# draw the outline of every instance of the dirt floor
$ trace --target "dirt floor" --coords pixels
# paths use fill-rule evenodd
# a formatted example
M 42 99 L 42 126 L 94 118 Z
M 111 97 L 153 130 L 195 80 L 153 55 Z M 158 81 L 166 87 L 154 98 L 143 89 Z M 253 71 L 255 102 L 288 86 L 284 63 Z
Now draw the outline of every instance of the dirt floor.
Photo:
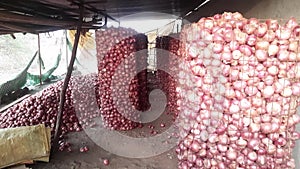
M 53 154 L 50 163 L 39 163 L 30 167 L 34 169 L 96 169 L 177 169 L 177 160 L 174 148 L 169 151 L 157 156 L 149 158 L 143 158 L 139 159 L 135 158 L 127 158 L 115 155 L 111 153 L 106 151 L 97 145 L 83 132 L 77 132 L 69 135 L 69 141 L 72 145 L 72 152 L 60 152 Z M 86 145 L 90 150 L 87 152 L 82 153 L 78 150 L 82 145 Z M 109 165 L 105 166 L 103 163 L 104 158 L 109 160 Z M 130 152 L 133 147 L 126 147 Z
M 117 137 L 112 137 L 102 132 L 103 129 L 101 124 L 81 132 L 69 133 L 67 136 L 67 142 L 71 143 L 72 152 L 63 151 L 52 154 L 51 162 L 47 163 L 40 163 L 30 166 L 34 169 L 177 169 L 177 159 L 175 151 L 175 147 L 177 139 L 173 129 L 171 133 L 171 129 L 174 123 L 172 120 L 173 115 L 167 114 L 168 110 L 165 106 L 163 99 L 157 99 L 157 96 L 151 94 L 150 98 L 150 102 L 152 106 L 148 112 L 155 115 L 159 115 L 157 119 L 151 122 L 145 124 L 141 127 L 125 132 L 117 132 L 126 137 L 119 138 Z M 129 143 L 133 138 L 144 138 L 147 145 L 143 146 L 138 143 Z M 90 150 L 87 152 L 80 152 L 80 148 L 86 145 Z M 101 140 L 107 143 L 109 148 L 106 147 L 106 150 L 101 147 Z M 103 160 L 108 158 L 109 162 L 109 165 L 104 165 Z M 122 149 L 123 153 L 113 153 L 118 149 Z M 161 140 L 155 136 L 163 136 Z M 149 154 L 158 154 L 151 157 Z M 137 157 L 149 157 L 147 158 L 135 158 Z M 128 137 L 130 141 L 127 143 Z M 107 150 L 113 150 L 111 151 L 105 151 Z

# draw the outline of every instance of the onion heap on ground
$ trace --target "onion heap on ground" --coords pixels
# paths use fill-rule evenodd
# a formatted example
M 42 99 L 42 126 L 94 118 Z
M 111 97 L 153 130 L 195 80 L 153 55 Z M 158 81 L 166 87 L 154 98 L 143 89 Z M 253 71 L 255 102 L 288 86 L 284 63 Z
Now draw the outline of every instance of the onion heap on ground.
M 295 125 L 299 123 L 300 119 L 296 109 L 299 104 L 300 85 L 299 81 L 300 75 L 300 60 L 299 45 L 300 27 L 293 18 L 281 25 L 275 20 L 261 21 L 253 18 L 247 19 L 238 13 L 226 13 L 201 19 L 196 23 L 186 26 L 183 30 L 181 36 L 181 53 L 187 64 L 180 66 L 179 79 L 180 85 L 176 89 L 179 95 L 188 98 L 193 95 L 190 91 L 192 87 L 198 88 L 194 99 L 183 99 L 181 96 L 178 102 L 180 111 L 180 124 L 179 122 L 181 140 L 176 150 L 178 156 L 180 169 L 198 169 L 202 168 L 213 169 L 263 169 L 274 168 L 278 169 L 289 168 L 295 168 L 295 161 L 292 157 L 292 150 L 295 145 L 295 141 L 299 138 L 299 134 L 295 129 Z M 190 70 L 195 83 L 189 83 L 188 74 Z
M 100 85 L 99 88 L 101 92 L 98 94 L 100 95 L 101 113 L 105 126 L 112 129 L 121 130 L 129 130 L 137 127 L 139 119 L 139 114 L 134 111 L 136 108 L 137 110 L 142 109 L 141 102 L 139 96 L 145 96 L 139 91 L 145 89 L 146 89 L 146 82 L 141 82 L 146 79 L 146 73 L 142 73 L 138 74 L 137 69 L 140 64 L 146 63 L 146 49 L 144 57 L 139 51 L 147 48 L 147 38 L 145 35 L 139 34 L 132 29 L 122 28 L 112 28 L 114 27 L 103 30 L 96 31 L 97 56 L 98 62 L 98 72 Z M 128 104 L 120 106 L 116 106 L 116 99 L 125 101 Z M 130 101 L 126 100 L 127 96 L 127 91 L 124 91 L 124 85 L 129 92 Z M 126 82 L 130 82 L 130 86 L 126 86 Z M 132 79 L 130 77 L 138 76 Z M 114 80 L 117 84 L 113 83 Z
M 69 144 L 66 143 L 63 138 L 66 133 L 76 131 L 81 131 L 83 127 L 90 127 L 91 123 L 95 117 L 101 116 L 98 110 L 97 100 L 95 95 L 97 90 L 97 74 L 89 74 L 91 75 L 79 76 L 73 76 L 70 81 L 67 91 L 65 105 L 63 109 L 62 124 L 62 134 L 60 137 L 60 145 L 59 149 L 69 148 Z M 11 107 L 0 115 L 0 128 L 9 128 L 23 126 L 30 126 L 40 124 L 45 124 L 45 126 L 51 128 L 51 138 L 52 140 L 54 135 L 59 103 L 59 95 L 64 81 L 59 81 L 59 82 L 52 84 L 45 89 L 25 99 L 21 102 Z

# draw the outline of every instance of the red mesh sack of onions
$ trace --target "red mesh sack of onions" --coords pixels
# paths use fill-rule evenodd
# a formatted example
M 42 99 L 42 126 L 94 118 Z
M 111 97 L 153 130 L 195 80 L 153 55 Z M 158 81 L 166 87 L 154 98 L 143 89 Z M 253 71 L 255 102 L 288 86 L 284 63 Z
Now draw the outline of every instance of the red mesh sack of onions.
M 59 81 L 59 82 L 52 84 L 46 88 L 39 92 L 33 95 L 19 103 L 11 107 L 4 112 L 0 114 L 0 128 L 9 128 L 23 126 L 30 126 L 40 124 L 45 124 L 45 126 L 51 128 L 51 138 L 53 139 L 55 128 L 59 102 L 59 97 L 63 82 L 64 81 Z M 97 90 L 97 74 L 89 74 L 91 75 L 79 76 L 73 76 L 70 81 L 67 91 L 66 96 L 66 100 L 65 105 L 63 109 L 62 126 L 62 134 L 60 137 L 61 140 L 59 149 L 62 150 L 69 147 L 63 139 L 66 133 L 76 131 L 81 131 L 83 127 L 89 127 L 92 121 L 95 117 L 99 117 L 97 101 L 95 94 L 95 90 Z
M 96 31 L 97 56 L 98 64 L 98 75 L 100 85 L 99 90 L 101 112 L 102 118 L 106 127 L 118 130 L 129 130 L 138 126 L 139 116 L 134 110 L 141 109 L 141 103 L 138 97 L 145 98 L 138 89 L 146 89 L 146 83 L 142 81 L 146 80 L 146 70 L 138 75 L 137 66 L 142 66 L 147 63 L 146 56 L 147 58 L 146 52 L 144 55 L 139 51 L 143 49 L 147 49 L 147 38 L 145 35 L 139 34 L 132 29 L 122 28 L 112 28 L 114 27 L 103 30 Z M 128 104 L 120 106 L 116 106 L 117 103 L 115 97 L 128 103 Z M 130 103 L 127 99 L 126 101 L 127 94 L 125 90 L 129 90 Z M 113 84 L 113 79 L 117 83 Z M 126 84 L 130 81 L 130 85 Z M 132 79 L 131 77 L 137 77 Z
M 178 65 L 177 64 L 178 60 L 176 59 L 178 50 L 179 50 L 179 35 L 177 34 L 171 34 L 167 36 L 157 37 L 156 40 L 156 48 L 158 49 L 156 53 L 157 65 L 158 69 L 156 73 L 157 78 L 157 82 L 160 86 L 159 87 L 166 93 L 168 101 L 167 103 L 168 109 L 167 113 L 172 113 L 175 121 L 176 117 L 177 119 L 178 111 L 177 107 L 176 82 L 177 76 L 173 76 L 177 74 L 176 70 Z M 164 68 L 164 70 L 160 70 L 159 68 Z M 174 73 L 170 74 L 170 72 L 171 71 Z
M 137 73 L 133 81 L 133 83 L 136 78 L 138 81 L 138 88 L 137 86 L 138 94 L 138 105 L 137 110 L 144 111 L 148 110 L 151 106 L 148 99 L 149 92 L 148 89 L 148 85 L 147 68 L 146 70 L 148 63 L 147 64 L 148 52 L 148 39 L 146 35 L 140 34 L 138 34 L 134 36 L 137 40 L 137 42 L 135 46 L 135 48 L 137 52 L 135 53 L 136 63 Z
M 171 57 L 172 58 L 170 61 L 170 71 L 174 72 L 174 74 L 178 74 L 178 61 L 180 60 L 174 59 L 173 60 L 174 56 L 175 58 L 179 56 L 179 42 L 180 42 L 179 38 L 179 34 L 170 34 L 172 35 L 168 35 L 171 37 L 169 43 L 169 53 L 170 51 L 169 57 Z M 177 81 L 171 81 L 170 79 L 169 91 L 169 95 L 170 99 L 168 105 L 169 103 L 170 111 L 174 113 L 174 117 L 177 118 L 178 114 L 177 99 L 178 99 L 177 96 L 176 89 Z M 176 75 L 175 79 L 179 78 Z
M 240 13 L 226 13 L 201 19 L 196 23 L 185 26 L 181 35 L 181 50 L 182 56 L 186 62 L 186 67 L 180 65 L 179 79 L 180 85 L 176 90 L 180 96 L 187 95 L 193 99 L 182 99 L 178 101 L 180 111 L 179 120 L 180 133 L 181 139 L 176 150 L 178 156 L 180 169 L 216 168 L 220 169 L 271 169 L 295 168 L 295 162 L 291 153 L 299 134 L 295 129 L 295 125 L 299 123 L 300 119 L 296 109 L 299 104 L 300 85 L 299 81 L 300 75 L 299 33 L 300 28 L 294 19 L 290 19 L 284 24 L 280 25 L 277 20 L 271 20 L 262 21 L 253 18 L 249 19 L 244 18 Z M 195 80 L 194 84 L 189 84 L 184 74 L 190 72 Z M 190 86 L 196 86 L 198 92 L 193 96 L 189 94 Z

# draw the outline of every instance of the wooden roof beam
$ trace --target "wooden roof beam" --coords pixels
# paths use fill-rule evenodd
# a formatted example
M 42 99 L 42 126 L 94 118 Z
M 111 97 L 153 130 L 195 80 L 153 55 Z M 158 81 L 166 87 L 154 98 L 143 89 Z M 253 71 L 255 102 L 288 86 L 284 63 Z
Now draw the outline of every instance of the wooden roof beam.
M 20 12 L 28 14 L 33 15 L 44 17 L 49 17 L 49 15 L 55 15 L 55 11 L 57 14 L 57 10 L 52 9 L 48 8 L 46 9 L 42 9 L 45 8 L 41 6 L 38 11 L 31 8 L 23 5 L 21 7 L 15 6 L 17 5 L 10 4 L 6 2 L 1 2 L 0 0 L 0 4 L 1 8 L 5 9 L 9 11 L 13 11 Z M 75 17 L 73 16 L 69 15 L 62 10 L 59 10 L 61 16 L 62 15 L 68 17 Z
M 50 26 L 48 25 L 63 26 L 61 27 L 66 26 L 76 25 L 77 21 L 76 20 L 72 21 L 68 20 L 59 20 L 46 18 L 40 17 L 31 16 L 18 14 L 5 11 L 0 11 L 0 21 L 14 22 L 23 23 L 28 23 L 40 25 L 45 25 Z
M 15 33 L 20 33 L 16 31 L 12 31 L 6 30 L 8 31 L 4 30 L 0 30 L 0 35 L 5 35 Z
M 4 27 L 14 31 L 26 32 L 35 34 L 38 33 L 33 30 L 28 28 L 22 27 L 12 24 L 4 22 L 2 22 L 0 21 L 1 28 L 2 27 Z

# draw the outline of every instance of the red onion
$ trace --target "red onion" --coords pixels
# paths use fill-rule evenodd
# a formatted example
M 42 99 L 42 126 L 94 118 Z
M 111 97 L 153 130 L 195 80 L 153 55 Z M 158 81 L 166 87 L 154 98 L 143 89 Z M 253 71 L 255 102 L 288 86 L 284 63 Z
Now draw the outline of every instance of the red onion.
M 292 33 L 292 30 L 288 28 L 281 27 L 281 28 L 275 31 L 276 35 L 277 38 L 281 40 L 285 40 L 289 39 Z
M 239 47 L 239 43 L 236 41 L 232 41 L 232 37 L 230 40 L 229 47 L 231 51 L 237 50 Z
M 269 74 L 274 76 L 278 74 L 279 72 L 279 71 L 278 67 L 274 66 L 272 66 L 267 69 Z
M 229 61 L 232 59 L 232 54 L 228 52 L 225 52 L 221 54 L 221 58 L 224 60 Z
M 108 166 L 109 164 L 110 163 L 108 159 L 104 159 L 103 162 L 104 165 Z
M 273 42 L 275 38 L 276 35 L 274 31 L 270 30 L 268 30 L 265 35 L 264 34 L 263 40 L 265 40 L 269 42 Z
M 240 52 L 243 54 L 245 55 L 243 56 L 250 56 L 252 54 L 252 50 L 250 46 L 245 45 L 241 45 L 239 48 Z
M 257 39 L 255 35 L 251 35 L 247 37 L 247 45 L 251 46 L 255 46 Z
M 263 96 L 266 98 L 270 98 L 272 95 L 273 97 L 273 95 L 275 91 L 274 92 L 274 87 L 272 86 L 266 86 L 263 91 Z
M 259 41 L 256 43 L 256 47 L 254 48 L 258 49 L 263 50 L 268 50 L 269 46 L 269 42 L 265 41 Z
M 253 161 L 256 161 L 257 160 L 257 156 L 256 152 L 251 152 L 248 154 L 248 158 Z
M 286 50 L 283 50 L 279 51 L 277 56 L 280 61 L 287 61 L 289 57 L 289 52 Z
M 256 28 L 256 25 L 252 24 L 248 24 L 244 25 L 244 30 L 247 34 L 252 35 Z
M 194 141 L 191 145 L 191 150 L 195 152 L 199 152 L 200 148 L 201 150 L 200 144 L 196 141 Z
M 268 54 L 271 56 L 273 56 L 277 54 L 279 50 L 279 47 L 277 45 L 271 44 L 270 46 L 269 44 L 268 50 Z
M 277 20 L 270 20 L 272 19 L 266 21 L 267 26 L 268 24 L 268 29 L 275 31 L 276 30 L 279 28 L 279 25 Z
M 297 51 L 299 46 L 299 42 L 297 41 L 290 41 L 289 46 L 289 50 L 293 52 L 299 52 Z
M 258 37 L 262 37 L 266 34 L 267 30 L 268 30 L 267 25 L 266 23 L 260 23 L 258 26 L 257 31 L 256 29 L 256 34 Z
M 230 160 L 236 160 L 237 156 L 238 155 L 236 151 L 232 150 L 228 150 L 226 153 L 226 157 Z
M 223 49 L 223 45 L 219 43 L 215 43 L 213 47 L 213 52 L 219 54 L 217 53 L 221 53 Z
M 255 55 L 257 57 L 258 61 L 265 61 L 267 58 L 267 52 L 264 50 L 256 50 Z
M 244 33 L 238 29 L 234 29 L 233 31 L 234 31 L 236 41 L 240 44 L 245 44 L 246 43 L 247 35 L 248 34 Z

